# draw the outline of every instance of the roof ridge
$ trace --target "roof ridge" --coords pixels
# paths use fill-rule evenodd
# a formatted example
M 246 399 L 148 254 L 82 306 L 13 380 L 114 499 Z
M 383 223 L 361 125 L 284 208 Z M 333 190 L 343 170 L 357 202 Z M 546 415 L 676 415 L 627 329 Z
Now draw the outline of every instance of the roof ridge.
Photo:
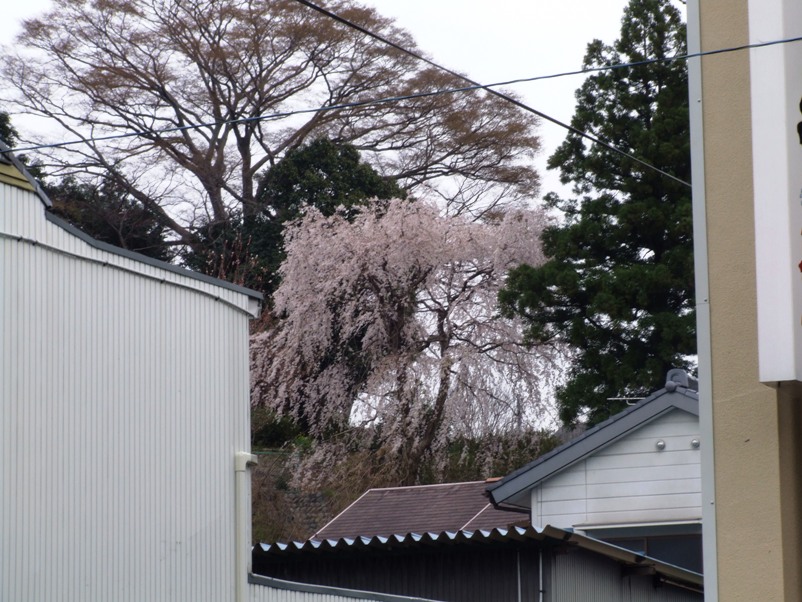
M 316 531 L 308 540 L 311 540 L 317 537 L 320 532 L 324 530 L 346 512 L 364 497 L 372 490 L 367 490 L 355 500 L 345 508 L 336 515 L 329 521 L 323 526 Z
M 461 527 L 460 530 L 461 531 L 466 529 L 468 525 L 481 515 L 484 511 L 488 509 L 488 507 L 490 507 L 493 505 L 490 503 L 488 503 L 484 506 Z
M 410 489 L 417 489 L 428 488 L 443 487 L 459 485 L 486 484 L 486 480 L 478 480 L 474 481 L 464 481 L 458 482 L 438 483 L 418 485 L 396 486 L 391 486 L 368 489 L 366 493 L 373 491 L 386 491 L 390 490 L 394 491 Z

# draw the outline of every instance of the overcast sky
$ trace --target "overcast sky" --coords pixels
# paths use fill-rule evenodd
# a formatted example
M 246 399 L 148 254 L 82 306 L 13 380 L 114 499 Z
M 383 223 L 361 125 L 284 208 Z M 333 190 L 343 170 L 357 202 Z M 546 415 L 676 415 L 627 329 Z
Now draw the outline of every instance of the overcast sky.
M 412 33 L 420 48 L 438 63 L 461 72 L 482 83 L 488 83 L 555 73 L 579 68 L 588 42 L 597 37 L 609 43 L 617 37 L 626 0 L 363 0 L 364 4 L 373 6 Z M 581 83 L 581 78 L 574 76 L 552 80 L 516 85 L 513 89 L 532 107 L 564 122 L 569 122 L 573 114 L 574 101 L 573 92 Z M 21 19 L 39 14 L 50 5 L 50 0 L 26 0 L 7 3 L 0 25 L 0 43 L 12 44 Z M 543 193 L 559 188 L 557 174 L 546 173 L 545 164 L 548 157 L 564 137 L 565 131 L 545 121 L 540 130 L 544 150 L 535 161 L 544 180 Z

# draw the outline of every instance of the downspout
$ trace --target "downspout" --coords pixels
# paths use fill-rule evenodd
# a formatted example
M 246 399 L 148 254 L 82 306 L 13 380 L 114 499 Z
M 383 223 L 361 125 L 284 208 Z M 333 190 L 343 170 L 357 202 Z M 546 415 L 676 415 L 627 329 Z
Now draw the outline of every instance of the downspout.
M 691 151 L 694 253 L 696 297 L 700 435 L 702 440 L 701 453 L 703 550 L 704 580 L 704 602 L 718 602 L 716 523 L 712 385 L 712 351 L 709 294 L 709 280 L 705 185 L 704 143 L 702 81 L 702 57 L 688 59 L 690 129 L 691 133 Z M 700 0 L 689 0 L 687 4 L 687 35 L 688 53 L 692 55 L 701 51 L 701 29 Z
M 248 577 L 252 567 L 249 536 L 251 528 L 250 488 L 250 476 L 249 469 L 257 464 L 257 457 L 247 452 L 236 452 L 235 457 L 235 592 L 235 602 L 248 602 Z
M 542 548 L 538 546 L 538 569 L 539 573 L 538 580 L 538 601 L 543 602 L 545 589 L 543 583 L 543 565 Z

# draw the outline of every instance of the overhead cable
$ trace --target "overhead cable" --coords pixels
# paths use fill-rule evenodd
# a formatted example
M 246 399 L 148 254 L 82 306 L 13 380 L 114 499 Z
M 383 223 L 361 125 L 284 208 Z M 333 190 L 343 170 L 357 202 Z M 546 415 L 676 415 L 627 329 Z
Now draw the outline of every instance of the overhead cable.
M 621 155 L 647 168 L 688 187 L 692 187 L 690 183 L 600 139 L 567 123 L 563 122 L 508 95 L 481 84 L 464 75 L 438 64 L 427 58 L 334 13 L 307 0 L 295 0 L 299 3 L 398 50 L 468 83 L 479 88 L 484 89 L 490 94 L 506 101 L 524 110 L 561 127 L 604 148 Z
M 430 65 L 471 84 L 467 86 L 325 106 L 307 109 L 299 109 L 237 119 L 213 121 L 153 130 L 145 130 L 91 137 L 69 141 L 0 150 L 0 155 L 11 152 L 19 153 L 54 148 L 59 148 L 92 142 L 98 142 L 137 137 L 156 138 L 163 134 L 203 128 L 277 119 L 298 115 L 333 111 L 372 105 L 391 103 L 446 94 L 483 90 L 614 152 L 628 158 L 649 169 L 657 172 L 686 186 L 691 184 L 589 134 L 533 108 L 512 97 L 492 89 L 518 84 L 577 75 L 585 75 L 599 72 L 702 57 L 802 41 L 802 36 L 754 43 L 686 54 L 582 69 L 524 78 L 520 78 L 487 84 L 481 84 L 459 73 L 442 66 L 419 54 L 405 48 L 307 0 L 295 0 L 300 3 Z

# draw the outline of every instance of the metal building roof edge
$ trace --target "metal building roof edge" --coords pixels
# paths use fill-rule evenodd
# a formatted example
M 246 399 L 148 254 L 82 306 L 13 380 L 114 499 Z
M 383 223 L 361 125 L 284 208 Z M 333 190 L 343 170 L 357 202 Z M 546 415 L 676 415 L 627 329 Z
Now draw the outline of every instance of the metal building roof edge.
M 216 286 L 242 294 L 262 303 L 264 296 L 260 292 L 220 279 L 197 272 L 125 249 L 95 239 L 78 228 L 47 210 L 45 216 L 47 221 L 68 232 L 96 249 L 168 271 L 175 274 Z
M 37 180 L 31 175 L 27 168 L 16 156 L 10 147 L 0 140 L 0 161 L 6 163 L 10 164 L 17 169 L 33 190 L 43 204 L 48 209 L 52 207 L 52 203 Z M 28 189 L 27 185 L 22 187 Z
M 99 250 L 130 259 L 183 276 L 239 293 L 261 302 L 264 298 L 263 294 L 257 291 L 231 283 L 227 281 L 196 272 L 97 240 L 52 213 L 52 202 L 44 191 L 39 183 L 5 143 L 0 140 L 0 157 L 3 163 L 10 164 L 19 172 L 30 187 L 23 185 L 24 189 L 32 191 L 44 205 L 46 220 L 59 227 L 93 247 Z
M 377 550 L 394 548 L 399 544 L 407 547 L 439 545 L 453 545 L 466 542 L 483 544 L 492 543 L 519 542 L 527 540 L 573 545 L 581 549 L 598 554 L 630 567 L 647 567 L 668 581 L 703 590 L 703 575 L 638 553 L 570 530 L 547 525 L 541 528 L 528 527 L 497 528 L 486 530 L 432 533 L 426 533 L 425 541 L 422 535 L 411 533 L 393 535 L 390 541 L 374 537 L 357 545 L 353 539 L 343 538 L 335 540 L 326 540 L 326 550 L 332 552 L 357 549 L 366 550 L 372 549 Z M 320 548 L 320 542 L 313 540 L 302 542 L 293 542 L 293 546 L 260 543 L 253 547 L 253 553 L 257 555 L 281 555 L 312 553 Z

